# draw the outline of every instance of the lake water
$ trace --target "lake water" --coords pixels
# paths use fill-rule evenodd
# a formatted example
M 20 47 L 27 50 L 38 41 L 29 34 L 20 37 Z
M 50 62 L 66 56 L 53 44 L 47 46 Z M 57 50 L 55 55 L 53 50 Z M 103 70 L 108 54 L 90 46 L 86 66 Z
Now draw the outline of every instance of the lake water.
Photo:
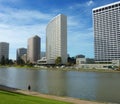
M 30 84 L 31 86 L 31 90 L 46 94 L 48 94 L 60 96 L 65 96 L 83 99 L 89 100 L 93 100 L 97 101 L 106 102 L 120 103 L 120 73 L 115 73 L 109 72 L 111 73 L 97 72 L 87 72 L 69 71 L 62 71 L 44 70 L 40 70 L 26 69 L 16 68 L 10 67 L 12 68 L 0 68 L 0 84 L 5 85 L 11 87 L 27 90 L 28 85 Z

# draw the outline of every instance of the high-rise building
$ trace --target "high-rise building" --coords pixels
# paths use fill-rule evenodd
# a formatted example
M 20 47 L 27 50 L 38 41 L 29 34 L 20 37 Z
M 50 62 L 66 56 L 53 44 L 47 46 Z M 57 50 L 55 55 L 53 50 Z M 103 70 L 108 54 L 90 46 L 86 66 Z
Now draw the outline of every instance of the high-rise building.
M 47 24 L 46 33 L 46 52 L 47 64 L 54 64 L 57 57 L 61 57 L 62 64 L 65 64 L 67 61 L 67 16 L 63 15 L 64 14 L 60 14 L 58 15 L 50 21 L 48 25 Z
M 9 59 L 9 43 L 4 42 L 0 42 L 0 62 L 3 56 L 5 59 Z
M 36 63 L 38 59 L 39 60 L 40 59 L 41 45 L 41 38 L 40 37 L 36 35 L 37 36 L 32 37 L 28 39 L 28 43 L 27 56 L 27 60 L 32 63 Z
M 100 62 L 111 62 L 112 60 L 116 60 L 120 59 L 120 1 L 118 2 L 112 3 L 107 5 L 96 8 L 93 9 L 93 13 L 94 29 L 94 40 L 95 56 L 95 61 Z
M 17 51 L 17 55 L 16 59 L 20 58 L 24 55 L 27 54 L 27 49 L 25 48 L 18 48 Z

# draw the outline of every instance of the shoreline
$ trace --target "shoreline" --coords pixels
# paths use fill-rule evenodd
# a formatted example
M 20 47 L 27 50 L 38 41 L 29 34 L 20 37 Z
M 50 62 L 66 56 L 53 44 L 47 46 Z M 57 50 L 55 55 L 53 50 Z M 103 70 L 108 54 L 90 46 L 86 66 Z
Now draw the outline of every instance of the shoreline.
M 11 67 L 16 68 L 22 69 L 20 68 L 27 69 L 40 70 L 45 70 L 58 71 L 72 71 L 85 72 L 99 72 L 97 73 L 102 72 L 100 73 L 104 72 L 108 72 L 112 73 L 110 72 L 115 73 L 120 73 L 120 71 L 109 69 L 86 69 L 71 67 L 58 68 L 54 67 L 47 67 L 39 66 L 41 67 L 36 67 L 32 66 L 34 67 L 24 66 L 0 66 L 0 68 L 7 68 L 5 67 L 9 68 L 13 68 Z
M 15 93 L 29 95 L 30 96 L 34 96 L 44 98 L 56 100 L 61 101 L 68 102 L 74 104 L 106 104 L 108 103 L 104 103 L 93 101 L 82 100 L 80 99 L 69 97 L 63 97 L 52 95 L 42 94 L 37 92 L 24 90 L 19 89 L 15 88 L 7 87 L 9 86 L 0 85 L 0 90 L 3 90 Z

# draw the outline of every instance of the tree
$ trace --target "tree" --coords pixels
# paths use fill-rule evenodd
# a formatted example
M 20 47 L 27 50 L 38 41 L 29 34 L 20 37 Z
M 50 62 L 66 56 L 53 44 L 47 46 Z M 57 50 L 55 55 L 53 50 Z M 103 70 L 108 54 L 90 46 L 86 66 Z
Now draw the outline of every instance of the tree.
M 14 63 L 11 58 L 10 60 L 9 58 L 9 65 L 13 65 Z
M 10 58 L 10 61 L 7 57 L 6 60 L 4 56 L 2 56 L 0 63 L 2 65 L 10 65 L 14 64 L 12 60 Z
M 19 65 L 24 65 L 25 64 L 24 60 L 23 60 L 19 57 L 18 56 L 17 63 Z
M 9 59 L 7 59 L 9 58 L 5 59 L 5 64 L 7 64 L 8 66 L 9 62 Z
M 57 65 L 59 65 L 63 62 L 62 61 L 61 57 L 57 57 L 55 61 L 56 66 Z
M 95 63 L 94 59 L 90 58 L 86 58 L 86 63 L 89 64 L 94 64 Z
M 68 65 L 72 65 L 76 64 L 76 60 L 75 57 L 68 57 Z
M 6 63 L 5 62 L 5 58 L 6 57 L 2 56 L 1 61 L 1 65 L 5 65 Z

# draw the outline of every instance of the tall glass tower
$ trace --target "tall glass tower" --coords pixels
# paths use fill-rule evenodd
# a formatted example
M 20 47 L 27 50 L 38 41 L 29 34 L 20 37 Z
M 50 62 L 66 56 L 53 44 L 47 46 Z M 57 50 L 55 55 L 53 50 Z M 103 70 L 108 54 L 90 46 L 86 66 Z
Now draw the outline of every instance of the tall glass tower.
M 120 1 L 118 2 L 112 3 L 107 5 L 96 8 L 95 8 L 92 10 L 93 12 L 94 31 L 94 42 L 95 56 L 95 60 L 98 62 L 111 62 L 112 60 L 116 60 L 120 59 Z
M 65 64 L 67 61 L 67 17 L 65 15 L 61 14 L 58 15 L 51 20 L 47 26 L 46 31 L 46 50 L 47 64 L 54 64 L 57 57 L 61 57 L 62 61 L 62 64 Z

